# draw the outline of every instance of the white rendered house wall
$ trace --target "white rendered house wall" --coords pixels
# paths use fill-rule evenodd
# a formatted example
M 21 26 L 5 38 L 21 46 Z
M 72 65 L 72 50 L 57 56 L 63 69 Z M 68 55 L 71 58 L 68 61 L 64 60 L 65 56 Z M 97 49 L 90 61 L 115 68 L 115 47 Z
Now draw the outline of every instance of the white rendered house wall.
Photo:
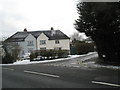
M 37 41 L 37 50 L 40 50 L 42 48 L 46 48 L 47 50 L 48 38 L 44 33 L 42 33 L 38 36 Z M 43 42 L 41 45 L 41 41 L 45 41 L 45 45 Z
M 66 50 L 70 50 L 70 40 L 68 39 L 61 39 L 57 40 L 58 42 L 59 40 L 59 43 L 55 43 L 56 41 L 56 40 L 49 40 L 49 39 L 43 32 L 42 35 L 41 33 L 37 39 L 37 47 L 39 51 L 41 47 L 42 48 L 51 49 L 60 48 Z M 45 44 L 40 44 L 41 39 L 42 40 L 45 40 Z
M 23 48 L 24 52 L 23 50 L 24 54 L 26 53 L 30 53 L 35 50 L 36 50 L 36 38 L 31 34 L 29 34 L 25 39 L 24 43 L 23 44 Z

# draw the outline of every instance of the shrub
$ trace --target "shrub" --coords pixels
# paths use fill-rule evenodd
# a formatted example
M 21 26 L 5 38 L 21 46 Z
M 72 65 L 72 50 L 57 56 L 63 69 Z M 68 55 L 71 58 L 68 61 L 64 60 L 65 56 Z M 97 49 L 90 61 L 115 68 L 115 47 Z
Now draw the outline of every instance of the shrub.
M 35 53 L 31 53 L 30 56 L 30 60 L 33 60 L 35 57 L 36 59 L 36 57 Z
M 12 62 L 14 62 L 14 58 L 8 53 L 6 53 L 5 57 L 2 57 L 2 64 L 14 63 Z
M 54 50 L 50 49 L 52 50 L 42 50 L 36 51 L 33 53 L 31 53 L 30 58 L 30 60 L 32 60 L 38 56 L 47 57 L 47 59 L 55 59 L 53 58 L 59 57 L 57 58 L 67 57 L 69 53 L 68 54 L 68 50 Z M 52 58 L 50 58 L 50 57 L 51 57 Z
M 66 57 L 67 57 L 69 53 L 68 54 L 68 50 L 58 50 L 58 56 L 59 58 Z
M 90 52 L 94 51 L 94 45 L 90 43 L 81 43 L 81 45 L 80 43 L 78 47 L 77 45 L 77 54 L 88 54 L 86 53 Z
M 71 52 L 72 56 L 74 54 L 82 55 L 80 54 L 88 54 L 86 53 L 95 51 L 94 47 L 94 43 L 88 43 L 76 41 L 72 43 L 71 48 Z

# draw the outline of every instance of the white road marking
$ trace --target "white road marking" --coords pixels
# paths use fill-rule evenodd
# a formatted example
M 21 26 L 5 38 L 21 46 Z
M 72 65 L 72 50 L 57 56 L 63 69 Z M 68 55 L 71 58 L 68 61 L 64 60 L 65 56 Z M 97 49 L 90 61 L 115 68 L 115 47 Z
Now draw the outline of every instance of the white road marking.
M 74 67 L 81 67 L 79 66 L 71 66 Z
M 13 71 L 15 69 L 7 68 L 2 68 L 5 69 Z
M 53 77 L 57 77 L 55 78 L 61 77 L 59 76 L 50 74 L 42 73 L 37 72 L 29 71 L 24 70 L 24 72 L 33 74 L 42 75 Z
M 92 81 L 92 83 L 105 85 L 113 86 L 120 87 L 120 85 L 109 83 L 97 81 Z
M 77 64 L 75 63 L 70 63 L 73 64 Z

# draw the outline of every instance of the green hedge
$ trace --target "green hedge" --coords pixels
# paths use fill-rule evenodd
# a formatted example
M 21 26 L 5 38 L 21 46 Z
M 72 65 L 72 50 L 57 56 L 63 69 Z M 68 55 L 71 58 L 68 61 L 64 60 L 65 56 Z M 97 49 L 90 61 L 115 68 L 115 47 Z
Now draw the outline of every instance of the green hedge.
M 58 58 L 68 57 L 69 51 L 67 50 L 38 50 L 30 54 L 30 60 L 34 60 L 32 59 L 37 58 L 37 56 L 47 57 L 47 59 L 51 59 Z
M 94 50 L 94 45 L 91 43 L 81 43 L 81 45 L 80 43 L 78 47 L 77 45 L 77 54 L 87 54 L 89 52 L 93 52 Z
M 72 43 L 75 45 L 71 45 L 70 49 L 71 47 L 70 52 L 71 55 L 78 54 L 76 55 L 87 54 L 88 52 L 92 52 L 95 51 L 94 47 L 94 43 L 86 43 L 82 42 L 78 42 L 76 43 Z

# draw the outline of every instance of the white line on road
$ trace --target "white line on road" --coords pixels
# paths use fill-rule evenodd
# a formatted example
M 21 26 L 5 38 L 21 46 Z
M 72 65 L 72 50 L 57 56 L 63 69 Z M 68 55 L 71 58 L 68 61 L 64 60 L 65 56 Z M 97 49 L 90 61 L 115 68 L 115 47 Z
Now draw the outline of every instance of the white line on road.
M 75 63 L 70 63 L 73 64 L 77 64 Z
M 73 66 L 71 67 L 76 67 L 76 68 L 81 66 Z
M 37 72 L 29 71 L 24 70 L 24 72 L 33 74 L 42 75 L 54 77 L 59 78 L 57 77 L 61 77 L 59 76 L 50 74 L 42 73 Z
M 2 68 L 5 69 L 13 71 L 15 69 L 7 68 Z
M 92 83 L 105 85 L 113 86 L 120 87 L 120 85 L 109 83 L 97 81 L 92 81 Z

